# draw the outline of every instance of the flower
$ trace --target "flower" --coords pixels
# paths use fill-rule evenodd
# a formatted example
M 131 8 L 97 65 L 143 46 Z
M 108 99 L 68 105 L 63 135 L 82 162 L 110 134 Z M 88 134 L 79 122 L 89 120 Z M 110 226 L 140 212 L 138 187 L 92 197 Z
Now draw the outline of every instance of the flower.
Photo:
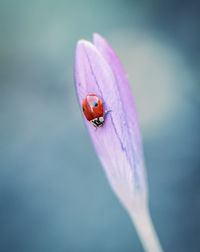
M 105 111 L 112 111 L 105 116 L 105 124 L 96 131 L 91 123 L 84 118 L 88 130 L 98 156 L 105 171 L 112 188 L 133 219 L 140 236 L 140 231 L 138 227 L 137 219 L 139 220 L 138 216 L 141 216 L 141 212 L 147 212 L 147 190 L 146 175 L 143 156 L 142 143 L 138 120 L 131 90 L 124 70 L 116 54 L 109 44 L 99 34 L 94 34 L 93 44 L 82 39 L 77 44 L 75 60 L 75 76 L 76 88 L 79 102 L 81 107 L 84 98 L 89 94 L 94 94 L 101 98 L 104 103 Z M 162 250 L 153 250 L 155 252 Z

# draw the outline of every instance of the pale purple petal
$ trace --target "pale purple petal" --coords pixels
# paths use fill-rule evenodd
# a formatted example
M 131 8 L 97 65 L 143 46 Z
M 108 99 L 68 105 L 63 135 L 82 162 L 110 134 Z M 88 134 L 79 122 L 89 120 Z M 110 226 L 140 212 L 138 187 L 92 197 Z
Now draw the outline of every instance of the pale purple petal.
M 95 33 L 93 36 L 94 44 L 98 50 L 102 55 L 108 63 L 112 70 L 116 81 L 117 86 L 118 86 L 121 98 L 123 102 L 124 110 L 124 112 L 126 115 L 128 125 L 133 144 L 135 144 L 135 148 L 140 148 L 142 152 L 141 136 L 139 128 L 138 120 L 132 93 L 126 74 L 120 61 L 117 55 L 110 45 L 109 45 L 107 41 L 98 34 Z
M 137 153 L 135 159 L 140 158 L 139 162 L 143 162 L 144 160 L 143 158 L 142 139 L 136 110 L 132 93 L 132 91 L 123 67 L 117 55 L 113 49 L 105 39 L 99 34 L 95 33 L 93 36 L 93 40 L 94 44 L 98 50 L 108 63 L 111 68 L 113 72 L 116 83 L 118 87 L 121 98 L 123 105 L 127 124 L 129 133 L 134 151 L 132 152 Z M 143 176 L 146 184 L 146 172 L 142 164 L 139 170 L 138 168 L 138 174 L 141 170 L 141 180 Z
M 95 46 L 87 41 L 79 41 L 77 46 L 75 64 L 75 73 L 76 85 L 80 106 L 83 100 L 88 94 L 93 93 L 97 95 L 103 100 L 106 110 L 113 110 L 106 116 L 104 126 L 96 130 L 91 123 L 84 119 L 97 153 L 101 161 L 110 182 L 114 190 L 125 205 L 129 202 L 131 197 L 134 201 L 135 194 L 140 194 L 143 199 L 146 198 L 146 182 L 144 168 L 143 157 L 141 145 L 141 140 L 138 123 L 130 87 L 125 75 L 124 71 L 115 53 L 103 38 L 98 35 L 94 36 Z

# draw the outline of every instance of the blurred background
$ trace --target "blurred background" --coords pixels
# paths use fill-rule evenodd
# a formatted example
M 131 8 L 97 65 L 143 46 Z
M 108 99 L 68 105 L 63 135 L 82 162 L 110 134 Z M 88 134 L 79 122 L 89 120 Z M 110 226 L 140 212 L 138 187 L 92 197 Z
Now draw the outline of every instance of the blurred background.
M 117 52 L 124 65 L 131 84 L 139 116 L 143 137 L 149 184 L 151 214 L 165 252 L 200 252 L 200 154 L 200 123 L 200 46 L 199 19 L 200 7 L 199 2 L 194 0 L 188 1 L 173 0 L 167 1 L 123 1 L 94 1 L 42 0 L 28 1 L 0 0 L 0 154 L 0 252 L 100 252 L 143 251 L 140 242 L 128 216 L 111 190 L 102 168 L 95 153 L 82 119 L 75 92 L 73 77 L 73 65 L 76 42 L 81 38 L 92 40 L 92 33 L 97 32 L 104 36 Z

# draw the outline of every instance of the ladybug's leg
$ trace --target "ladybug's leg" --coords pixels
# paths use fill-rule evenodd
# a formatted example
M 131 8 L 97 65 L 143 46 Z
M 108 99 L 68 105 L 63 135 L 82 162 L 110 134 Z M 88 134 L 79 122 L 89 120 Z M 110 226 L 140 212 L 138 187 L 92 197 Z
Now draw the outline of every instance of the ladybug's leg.
M 111 110 L 107 110 L 109 111 L 105 111 L 104 116 L 104 117 L 109 113 L 113 111 Z
M 112 112 L 112 110 L 108 110 L 107 112 L 106 110 L 103 116 L 105 117 L 108 113 Z M 105 103 L 103 100 L 102 104 L 104 105 Z

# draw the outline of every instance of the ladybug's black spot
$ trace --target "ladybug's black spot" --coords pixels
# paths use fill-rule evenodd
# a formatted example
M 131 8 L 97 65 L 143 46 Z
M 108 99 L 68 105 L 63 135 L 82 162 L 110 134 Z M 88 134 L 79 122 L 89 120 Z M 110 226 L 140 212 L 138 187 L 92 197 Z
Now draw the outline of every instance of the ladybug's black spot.
M 98 103 L 97 102 L 94 102 L 93 106 L 96 106 L 94 107 L 98 106 Z
M 84 107 L 83 109 L 82 107 L 83 113 L 85 111 Z

